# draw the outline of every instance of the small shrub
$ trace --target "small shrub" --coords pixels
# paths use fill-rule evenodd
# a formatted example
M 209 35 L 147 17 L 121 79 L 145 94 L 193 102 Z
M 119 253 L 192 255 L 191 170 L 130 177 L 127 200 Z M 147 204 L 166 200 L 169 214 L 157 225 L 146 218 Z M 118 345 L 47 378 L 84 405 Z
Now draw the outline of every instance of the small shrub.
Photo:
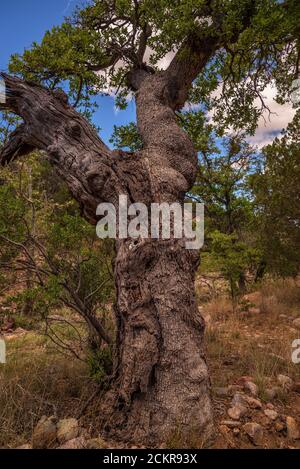
M 99 384 L 104 384 L 105 380 L 112 372 L 113 359 L 112 358 L 112 348 L 108 346 L 107 347 L 99 348 L 90 352 L 87 358 L 88 367 L 90 376 Z

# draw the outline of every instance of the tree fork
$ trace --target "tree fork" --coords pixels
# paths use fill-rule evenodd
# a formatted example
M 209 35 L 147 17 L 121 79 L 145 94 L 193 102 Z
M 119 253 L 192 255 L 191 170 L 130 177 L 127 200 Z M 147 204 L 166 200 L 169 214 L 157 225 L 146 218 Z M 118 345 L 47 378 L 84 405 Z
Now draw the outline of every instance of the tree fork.
M 115 315 L 117 328 L 114 372 L 111 389 L 100 405 L 103 426 L 107 432 L 119 438 L 154 445 L 171 437 L 173 432 L 180 432 L 183 439 L 187 439 L 192 429 L 203 440 L 212 433 L 212 412 L 209 377 L 204 354 L 204 323 L 198 311 L 193 284 L 199 259 L 198 252 L 186 250 L 184 240 L 125 239 L 116 241 L 115 277 L 116 295 Z M 137 109 L 138 125 L 143 141 L 143 149 L 133 155 L 109 150 L 84 118 L 68 105 L 65 95 L 3 74 L 7 90 L 6 108 L 21 116 L 24 122 L 1 151 L 1 163 L 6 164 L 14 158 L 23 156 L 33 148 L 44 150 L 82 208 L 83 215 L 91 223 L 97 223 L 96 208 L 100 202 L 112 202 L 118 208 L 118 195 L 127 195 L 129 202 L 143 202 L 149 207 L 152 202 L 183 202 L 185 194 L 193 184 L 197 168 L 197 155 L 189 138 L 178 125 L 173 107 L 178 92 L 171 86 L 166 73 L 154 74 L 145 71 L 139 81 L 137 93 Z

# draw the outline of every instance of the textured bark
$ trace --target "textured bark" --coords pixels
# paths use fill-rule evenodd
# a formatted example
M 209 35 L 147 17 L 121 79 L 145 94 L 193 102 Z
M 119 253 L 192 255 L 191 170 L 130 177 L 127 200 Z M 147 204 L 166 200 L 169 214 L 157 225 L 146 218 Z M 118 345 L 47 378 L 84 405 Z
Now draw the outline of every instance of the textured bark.
M 195 271 L 199 257 L 185 248 L 181 241 L 141 241 L 129 249 L 131 242 L 124 242 L 119 246 L 115 269 L 118 301 L 116 307 L 116 315 L 118 322 L 116 378 L 117 401 L 113 392 L 114 409 L 112 417 L 106 425 L 106 430 L 115 436 L 154 445 L 162 441 L 166 441 L 176 433 L 180 434 L 183 443 L 187 444 L 192 431 L 201 440 L 210 436 L 212 431 L 212 411 L 210 398 L 209 381 L 203 345 L 204 324 L 197 308 L 193 287 Z
M 115 310 L 117 330 L 114 374 L 111 389 L 105 402 L 110 404 L 100 410 L 105 430 L 117 437 L 154 445 L 171 437 L 174 432 L 180 433 L 183 439 L 188 438 L 191 431 L 205 439 L 212 432 L 212 414 L 207 366 L 205 360 L 203 343 L 204 323 L 197 309 L 193 284 L 199 258 L 197 252 L 186 250 L 184 240 L 125 239 L 116 241 L 115 267 L 116 301 Z M 174 110 L 185 92 L 186 83 L 182 89 L 170 77 L 170 71 L 153 74 L 145 70 L 132 71 L 130 79 L 136 92 L 138 127 L 143 140 L 143 150 L 134 155 L 119 151 L 111 152 L 82 117 L 68 105 L 65 96 L 4 75 L 8 92 L 7 106 L 23 118 L 24 122 L 2 151 L 3 164 L 36 148 L 44 150 L 68 185 L 73 195 L 81 204 L 83 215 L 92 223 L 96 222 L 96 207 L 101 202 L 113 202 L 117 207 L 119 194 L 127 195 L 129 202 L 143 202 L 149 206 L 151 202 L 183 202 L 185 193 L 193 186 L 197 168 L 197 155 L 189 138 L 177 124 Z
M 113 419 L 108 421 L 107 430 L 121 437 L 152 444 L 166 440 L 175 432 L 179 432 L 183 440 L 193 431 L 204 440 L 212 433 L 212 412 L 210 396 L 210 386 L 203 345 L 204 324 L 196 305 L 194 289 L 194 280 L 199 258 L 198 252 L 186 250 L 184 240 L 158 240 L 118 241 L 115 268 L 117 295 L 116 314 L 118 327 L 116 368 L 115 373 L 117 397 L 114 393 L 114 406 Z M 145 77 L 137 93 L 138 124 L 144 145 L 140 155 L 148 171 L 149 191 L 146 198 L 151 202 L 182 202 L 185 194 L 193 184 L 197 168 L 197 157 L 190 139 L 177 124 L 175 115 L 170 105 L 174 88 L 170 87 L 167 74 L 162 73 Z

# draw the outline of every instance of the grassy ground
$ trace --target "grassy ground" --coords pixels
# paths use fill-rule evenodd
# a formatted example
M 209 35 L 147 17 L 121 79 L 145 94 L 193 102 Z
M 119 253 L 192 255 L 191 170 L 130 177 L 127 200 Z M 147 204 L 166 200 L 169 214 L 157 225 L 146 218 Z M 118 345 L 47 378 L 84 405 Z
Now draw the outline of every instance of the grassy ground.
M 90 381 L 85 363 L 60 353 L 53 347 L 53 343 L 44 336 L 33 332 L 22 334 L 16 334 L 7 340 L 7 364 L 0 367 L 0 447 L 14 447 L 25 443 L 30 440 L 33 428 L 42 415 L 73 416 L 87 398 L 90 387 Z
M 294 280 L 265 282 L 257 291 L 250 293 L 240 300 L 240 304 L 235 308 L 223 292 L 219 295 L 201 304 L 202 293 L 199 287 L 197 295 L 200 300 L 199 307 L 207 322 L 206 337 L 208 360 L 211 374 L 216 420 L 217 435 L 214 445 L 218 447 L 253 447 L 244 434 L 236 435 L 220 431 L 222 419 L 228 419 L 227 411 L 230 406 L 231 397 L 219 397 L 216 392 L 216 388 L 237 385 L 242 376 L 250 376 L 258 387 L 258 397 L 265 406 L 268 401 L 267 389 L 277 384 L 277 374 L 287 375 L 296 382 L 300 380 L 300 365 L 293 364 L 291 358 L 293 340 L 300 337 L 300 331 L 293 326 L 292 320 L 300 315 L 300 286 Z M 33 428 L 42 415 L 56 415 L 60 418 L 65 417 L 75 417 L 91 394 L 95 385 L 89 375 L 89 369 L 85 362 L 59 349 L 40 329 L 20 332 L 7 337 L 7 365 L 0 365 L 0 447 L 16 447 L 30 440 Z M 291 415 L 300 423 L 300 394 L 282 390 L 272 402 L 281 417 Z M 253 410 L 249 418 L 263 425 L 265 430 L 264 447 L 276 448 L 292 446 L 287 440 L 285 431 L 277 433 L 266 420 L 261 410 Z M 51 332 L 68 341 L 73 347 L 76 354 L 81 355 L 81 345 L 73 329 L 58 322 Z M 90 431 L 93 427 L 93 422 L 88 413 L 84 421 L 84 426 Z M 202 446 L 201 442 L 193 441 L 190 446 Z M 26 328 L 26 321 L 20 325 Z M 299 440 L 294 445 L 299 446 Z
M 293 327 L 292 320 L 300 315 L 300 289 L 298 284 L 291 280 L 285 281 L 267 282 L 261 286 L 260 290 L 246 296 L 234 311 L 230 301 L 224 297 L 216 298 L 204 306 L 204 315 L 207 321 L 206 338 L 208 357 L 213 387 L 213 391 L 218 388 L 238 384 L 241 377 L 250 376 L 258 387 L 258 397 L 263 403 L 267 403 L 269 399 L 267 390 L 278 385 L 277 378 L 278 374 L 283 374 L 288 376 L 296 382 L 300 380 L 300 364 L 294 364 L 291 359 L 293 339 L 300 338 L 300 331 Z M 281 416 L 291 415 L 300 421 L 300 394 L 281 390 L 273 403 Z M 222 419 L 228 419 L 227 410 L 230 405 L 230 398 L 219 398 L 214 394 L 216 413 L 216 419 L 219 424 Z M 284 433 L 276 434 L 268 428 L 266 432 L 265 447 L 280 447 L 288 444 L 284 439 Z M 223 447 L 249 447 L 249 442 L 240 438 L 235 438 L 230 443 L 221 435 L 217 438 L 216 445 Z M 265 423 L 261 411 L 251 416 L 252 420 Z

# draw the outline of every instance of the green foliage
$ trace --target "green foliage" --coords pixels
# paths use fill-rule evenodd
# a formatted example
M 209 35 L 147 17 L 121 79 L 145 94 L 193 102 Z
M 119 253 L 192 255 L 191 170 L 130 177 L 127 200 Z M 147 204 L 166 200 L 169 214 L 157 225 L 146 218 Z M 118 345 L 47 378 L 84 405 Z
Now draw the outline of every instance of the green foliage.
M 259 249 L 239 240 L 236 234 L 230 234 L 222 233 L 219 231 L 215 231 L 209 234 L 210 246 L 212 259 L 214 260 L 218 270 L 222 272 L 225 278 L 229 281 L 232 297 L 238 296 L 240 283 L 244 277 L 246 272 L 256 267 L 260 259 L 261 255 Z
M 199 170 L 196 183 L 189 196 L 206 204 L 206 264 L 221 269 L 230 281 L 233 291 L 246 271 L 255 270 L 258 264 L 267 262 L 270 270 L 286 275 L 296 273 L 299 263 L 299 114 L 285 136 L 263 151 L 264 168 L 259 167 L 258 155 L 246 143 L 240 132 L 253 134 L 265 106 L 263 94 L 268 85 L 276 86 L 278 103 L 289 102 L 292 82 L 299 74 L 300 6 L 298 0 L 279 1 L 274 0 L 142 0 L 138 2 L 130 0 L 91 0 L 76 10 L 73 16 L 45 33 L 41 43 L 35 43 L 21 55 L 13 55 L 9 66 L 11 72 L 54 89 L 61 86 L 68 93 L 71 103 L 90 119 L 95 108 L 95 96 L 107 92 L 110 87 L 116 92 L 116 105 L 123 110 L 128 103 L 128 71 L 150 65 L 155 72 L 159 69 L 159 60 L 180 50 L 183 55 L 187 52 L 182 46 L 190 41 L 206 45 L 213 39 L 220 46 L 194 81 L 188 99 L 194 111 L 178 113 L 178 122 L 190 136 L 199 155 Z M 46 162 L 37 162 L 34 156 L 22 171 L 22 188 L 19 187 L 20 166 L 11 178 L 4 173 L 5 185 L 0 183 L 0 252 L 2 263 L 17 258 L 20 251 L 18 244 L 6 243 L 4 236 L 33 249 L 31 238 L 37 240 L 44 250 L 35 247 L 43 259 L 41 267 L 44 271 L 37 287 L 31 285 L 22 301 L 36 302 L 40 311 L 53 308 L 57 300 L 73 301 L 66 286 L 76 291 L 86 307 L 93 312 L 103 302 L 109 302 L 113 295 L 111 275 L 107 265 L 113 254 L 113 244 L 96 239 L 94 231 L 78 216 L 76 203 L 72 202 L 64 185 L 58 183 L 54 172 Z M 143 147 L 136 125 L 133 121 L 128 125 L 115 127 L 110 142 L 121 148 L 136 151 Z M 0 127 L 0 141 L 5 143 L 9 132 L 18 123 L 6 112 Z M 141 39 L 146 36 L 149 53 L 140 55 Z M 42 281 L 45 294 L 42 305 L 40 286 Z M 228 128 L 238 133 L 233 137 L 227 137 Z M 28 189 L 31 184 L 32 193 L 29 201 Z
M 38 154 L 33 154 L 26 161 L 26 165 L 17 163 L 12 171 L 2 170 L 2 176 L 5 183 L 0 186 L 0 254 L 1 286 L 14 291 L 6 297 L 6 303 L 21 312 L 27 304 L 29 314 L 41 320 L 63 306 L 68 306 L 78 311 L 87 311 L 93 315 L 101 308 L 113 300 L 114 292 L 110 263 L 113 255 L 113 244 L 110 240 L 102 241 L 97 238 L 94 227 L 90 225 L 80 216 L 77 204 L 73 201 L 64 184 L 60 182 L 49 164 L 41 160 Z M 26 287 L 13 289 L 17 274 L 26 276 Z
M 251 182 L 259 217 L 258 224 L 260 235 L 260 240 L 266 262 L 269 270 L 281 275 L 295 275 L 299 272 L 300 252 L 300 200 L 299 196 L 300 178 L 300 135 L 299 131 L 300 115 L 299 110 L 281 139 L 276 138 L 273 143 L 263 149 L 264 165 L 261 171 L 253 176 Z
M 10 71 L 47 85 L 51 88 L 62 87 L 67 90 L 72 101 L 90 117 L 95 104 L 94 95 L 107 91 L 109 86 L 117 90 L 116 104 L 122 108 L 126 107 L 126 96 L 128 92 L 126 77 L 132 67 L 141 66 L 139 55 L 140 37 L 147 31 L 151 53 L 147 63 L 157 69 L 162 58 L 180 48 L 187 38 L 204 41 L 216 38 L 221 46 L 195 81 L 190 94 L 190 101 L 212 112 L 220 127 L 225 128 L 229 125 L 235 129 L 244 128 L 253 133 L 264 106 L 257 105 L 257 97 L 262 105 L 263 89 L 272 82 L 278 87 L 278 100 L 284 101 L 289 100 L 291 83 L 297 73 L 299 49 L 299 2 L 295 0 L 282 3 L 277 0 L 215 0 L 211 3 L 204 0 L 144 0 L 137 2 L 129 0 L 106 1 L 92 0 L 76 10 L 72 17 L 65 20 L 63 24 L 46 32 L 40 44 L 36 43 L 22 55 L 15 54 L 11 59 Z M 95 70 L 107 72 L 95 74 Z
M 0 186 L 0 264 L 3 262 L 9 262 L 18 254 L 19 250 L 17 243 L 24 241 L 26 234 L 26 227 L 24 223 L 24 219 L 26 211 L 24 201 L 17 197 L 15 189 L 11 183 L 5 183 L 3 179 L 3 183 Z M 9 237 L 13 242 L 8 245 L 6 241 Z
M 241 135 L 224 136 L 221 140 L 216 134 L 211 126 L 206 126 L 204 134 L 205 138 L 197 144 L 201 150 L 199 154 L 199 169 L 197 179 L 190 195 L 205 204 L 205 232 L 206 238 L 204 258 L 201 268 L 210 271 L 221 271 L 230 284 L 231 295 L 234 297 L 238 294 L 240 289 L 245 287 L 245 277 L 247 273 L 255 273 L 261 258 L 261 253 L 257 243 L 257 236 L 255 232 L 256 215 L 249 185 L 249 178 L 259 167 L 259 157 Z M 190 126 L 189 131 L 192 135 L 198 123 L 189 117 L 188 122 Z M 201 121 L 200 125 L 205 126 L 205 122 Z
M 51 31 L 47 31 L 42 40 L 41 44 L 34 42 L 30 50 L 25 50 L 23 55 L 16 54 L 11 57 L 11 61 L 9 67 L 10 72 L 20 75 L 26 79 L 40 83 L 52 89 L 60 87 L 65 89 L 68 92 L 71 102 L 77 106 L 87 117 L 91 117 L 91 113 L 95 107 L 95 103 L 91 99 L 101 91 L 104 85 L 104 78 L 97 74 L 87 68 L 87 63 L 102 60 L 103 56 L 101 49 L 93 46 L 97 41 L 97 36 L 95 32 L 85 29 L 74 27 L 71 23 L 67 22 L 58 27 L 53 27 Z
M 137 127 L 135 123 L 132 122 L 127 125 L 119 126 L 114 126 L 114 131 L 109 143 L 113 143 L 117 148 L 123 148 L 129 150 L 133 152 L 140 150 L 142 147 L 142 141 L 137 129 Z
M 9 135 L 15 128 L 17 124 L 20 120 L 18 117 L 6 111 L 1 111 L 0 114 L 0 145 L 1 145 L 5 144 L 7 140 Z
M 88 355 L 87 362 L 90 376 L 95 380 L 98 384 L 105 385 L 105 379 L 112 374 L 112 369 L 113 365 L 112 352 L 112 348 L 109 346 L 101 348 L 97 348 L 96 350 L 92 350 Z

